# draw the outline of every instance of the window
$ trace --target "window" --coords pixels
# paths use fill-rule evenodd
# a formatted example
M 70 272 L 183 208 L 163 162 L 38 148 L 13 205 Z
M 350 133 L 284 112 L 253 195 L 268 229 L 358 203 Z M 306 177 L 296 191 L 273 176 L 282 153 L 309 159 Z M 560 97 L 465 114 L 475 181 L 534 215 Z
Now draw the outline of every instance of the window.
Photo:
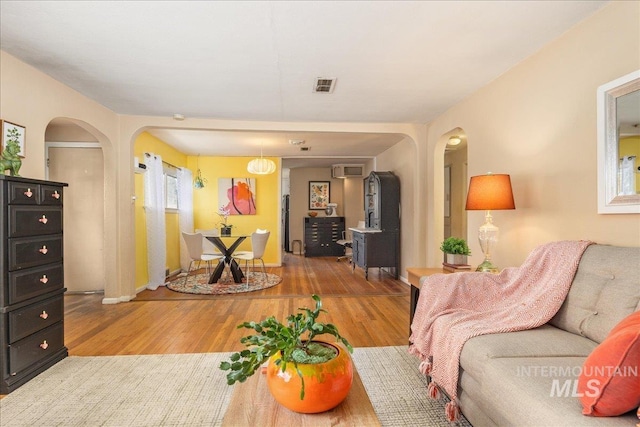
M 177 212 L 178 208 L 178 192 L 176 170 L 175 168 L 170 168 L 164 167 L 165 195 L 165 199 L 166 201 L 165 210 Z

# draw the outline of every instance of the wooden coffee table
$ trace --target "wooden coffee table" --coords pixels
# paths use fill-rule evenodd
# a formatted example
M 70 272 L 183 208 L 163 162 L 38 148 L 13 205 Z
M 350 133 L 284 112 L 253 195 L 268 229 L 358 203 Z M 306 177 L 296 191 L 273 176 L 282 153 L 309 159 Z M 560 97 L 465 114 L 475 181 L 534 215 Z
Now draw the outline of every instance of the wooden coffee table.
M 346 399 L 334 409 L 323 413 L 315 414 L 302 414 L 290 411 L 276 402 L 269 392 L 266 380 L 266 374 L 256 373 L 244 382 L 235 384 L 230 404 L 221 425 L 237 427 L 256 426 L 311 426 L 315 427 L 332 426 L 381 426 L 359 376 L 354 366 L 353 386 Z

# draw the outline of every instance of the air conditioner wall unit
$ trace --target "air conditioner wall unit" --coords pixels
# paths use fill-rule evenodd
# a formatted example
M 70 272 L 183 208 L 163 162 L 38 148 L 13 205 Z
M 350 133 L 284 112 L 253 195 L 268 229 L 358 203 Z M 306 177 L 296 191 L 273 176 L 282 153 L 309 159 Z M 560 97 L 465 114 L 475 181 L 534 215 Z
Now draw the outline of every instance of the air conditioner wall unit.
M 363 177 L 364 175 L 365 165 L 361 164 L 337 164 L 332 166 L 332 178 L 340 178 Z

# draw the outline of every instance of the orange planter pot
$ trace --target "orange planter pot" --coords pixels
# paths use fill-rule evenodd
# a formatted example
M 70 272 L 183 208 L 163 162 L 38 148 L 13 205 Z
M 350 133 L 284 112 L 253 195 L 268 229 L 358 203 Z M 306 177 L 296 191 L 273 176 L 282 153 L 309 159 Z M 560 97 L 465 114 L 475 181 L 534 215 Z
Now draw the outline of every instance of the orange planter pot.
M 327 411 L 339 405 L 347 396 L 351 388 L 353 379 L 353 366 L 349 352 L 342 346 L 322 342 L 324 344 L 338 349 L 338 355 L 333 359 L 327 362 L 319 364 L 297 364 L 304 378 L 305 384 L 305 397 L 301 401 L 300 394 L 302 383 L 293 363 L 287 363 L 287 368 L 284 373 L 274 362 L 281 358 L 279 354 L 272 356 L 269 361 L 267 368 L 267 383 L 271 393 L 277 402 L 290 410 L 301 413 L 317 413 Z

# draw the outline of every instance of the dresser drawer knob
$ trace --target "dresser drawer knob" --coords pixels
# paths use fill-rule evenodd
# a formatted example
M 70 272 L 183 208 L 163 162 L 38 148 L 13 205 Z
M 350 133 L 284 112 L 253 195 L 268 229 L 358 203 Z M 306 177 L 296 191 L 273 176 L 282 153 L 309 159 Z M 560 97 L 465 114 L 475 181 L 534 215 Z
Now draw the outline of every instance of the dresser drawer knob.
M 23 194 L 27 197 L 30 198 L 33 196 L 33 193 L 29 187 Z
M 44 350 L 46 350 L 48 347 L 49 346 L 46 340 L 45 340 L 38 346 Z
M 41 318 L 46 320 L 49 316 L 47 312 L 43 310 L 43 312 L 38 316 Z
M 42 219 L 41 217 L 38 221 L 44 224 L 46 224 L 48 222 L 48 218 L 47 220 L 46 215 L 42 215 Z
M 51 197 L 53 197 L 55 199 L 59 199 L 60 197 L 60 192 L 59 194 L 57 190 L 56 190 L 52 193 Z
M 43 275 L 39 280 L 41 283 L 46 284 L 48 281 L 48 279 L 46 275 Z
M 45 244 L 40 250 L 39 248 L 39 252 L 43 254 L 47 254 L 48 250 Z

